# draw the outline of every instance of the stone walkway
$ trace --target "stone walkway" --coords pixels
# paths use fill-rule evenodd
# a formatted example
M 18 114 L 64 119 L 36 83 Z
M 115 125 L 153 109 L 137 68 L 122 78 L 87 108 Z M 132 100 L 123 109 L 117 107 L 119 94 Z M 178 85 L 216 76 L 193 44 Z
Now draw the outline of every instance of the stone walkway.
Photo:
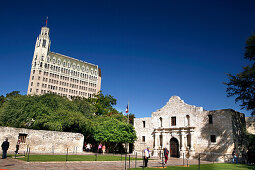
M 0 169 L 24 170 L 98 170 L 102 169 L 107 170 L 124 170 L 125 168 L 125 162 L 123 161 L 86 161 L 78 162 L 80 161 L 70 162 L 26 162 L 15 159 L 8 158 L 6 159 L 0 159 Z M 167 165 L 169 166 L 172 165 L 181 165 L 183 164 L 183 160 L 179 158 L 170 158 Z M 148 167 L 162 167 L 162 164 L 160 164 L 160 160 L 149 160 Z M 198 164 L 198 160 L 189 160 L 189 164 Z M 140 167 L 141 168 L 143 164 L 143 161 L 139 160 L 136 167 Z M 131 163 L 130 167 L 133 168 L 135 167 L 135 161 L 131 161 Z M 208 164 L 212 162 L 201 161 L 201 164 Z M 127 160 L 127 164 L 126 166 L 128 170 L 129 166 L 128 161 Z

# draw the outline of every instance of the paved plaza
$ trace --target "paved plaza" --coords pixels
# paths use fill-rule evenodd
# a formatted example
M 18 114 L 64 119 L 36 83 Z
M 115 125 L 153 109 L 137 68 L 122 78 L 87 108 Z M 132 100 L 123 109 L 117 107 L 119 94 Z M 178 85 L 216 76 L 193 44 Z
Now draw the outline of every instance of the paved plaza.
M 25 170 L 68 170 L 72 169 L 83 170 L 98 170 L 102 169 L 107 170 L 124 170 L 125 168 L 125 161 L 85 161 L 79 162 L 81 161 L 65 162 L 26 162 L 15 159 L 8 158 L 6 159 L 0 159 L 0 169 Z M 167 163 L 168 166 L 173 165 L 181 165 L 183 164 L 183 160 L 179 158 L 170 158 L 168 164 Z M 161 167 L 160 161 L 159 159 L 157 160 L 149 160 L 148 166 L 151 167 Z M 136 167 L 142 167 L 144 161 L 140 160 L 138 161 L 137 162 Z M 198 160 L 189 160 L 189 164 L 198 164 Z M 133 168 L 135 167 L 135 161 L 131 161 L 130 167 Z M 201 161 L 201 164 L 206 164 L 211 163 L 213 162 Z M 126 166 L 128 170 L 129 166 L 128 161 L 127 160 L 127 164 Z M 185 163 L 186 165 L 186 160 Z

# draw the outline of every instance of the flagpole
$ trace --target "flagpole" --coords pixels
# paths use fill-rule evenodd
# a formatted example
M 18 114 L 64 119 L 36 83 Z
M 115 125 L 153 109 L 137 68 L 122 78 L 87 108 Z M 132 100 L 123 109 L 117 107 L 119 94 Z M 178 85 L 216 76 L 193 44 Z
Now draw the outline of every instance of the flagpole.
M 128 100 L 127 112 L 128 110 L 127 115 L 127 124 L 129 124 L 129 102 Z M 128 150 L 129 149 L 128 144 L 127 142 L 125 143 L 126 147 L 126 154 Z
M 127 122 L 129 125 L 129 100 L 128 103 L 128 111 L 127 115 L 128 113 L 127 118 L 128 116 Z
M 46 22 L 46 26 L 47 28 L 48 17 L 47 15 Z

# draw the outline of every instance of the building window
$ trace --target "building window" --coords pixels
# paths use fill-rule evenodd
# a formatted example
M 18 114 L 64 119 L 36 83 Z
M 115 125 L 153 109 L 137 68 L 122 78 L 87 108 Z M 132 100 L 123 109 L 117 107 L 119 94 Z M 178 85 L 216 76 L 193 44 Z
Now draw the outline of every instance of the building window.
M 31 82 L 31 86 L 33 86 L 33 82 Z
M 32 80 L 34 80 L 34 76 L 32 76 Z
M 142 142 L 145 142 L 145 136 L 142 136 Z
M 30 88 L 30 92 L 32 92 L 32 88 Z
M 25 143 L 26 142 L 27 134 L 19 133 L 18 139 L 20 142 L 21 143 Z
M 162 127 L 162 117 L 160 117 L 160 127 Z
M 162 147 L 163 141 L 163 136 L 161 135 L 159 135 L 160 141 L 160 147 Z
M 43 42 L 42 47 L 46 47 L 46 40 L 43 40 Z
M 35 74 L 35 70 L 33 70 L 33 74 Z
M 143 128 L 145 128 L 145 121 L 143 121 Z
M 171 117 L 171 126 L 176 126 L 176 117 Z
M 190 126 L 190 116 L 188 115 L 186 115 L 187 126 Z
M 208 115 L 209 120 L 209 124 L 213 124 L 213 119 L 212 115 Z
M 210 138 L 212 143 L 215 143 L 216 141 L 216 136 L 215 135 L 211 135 Z

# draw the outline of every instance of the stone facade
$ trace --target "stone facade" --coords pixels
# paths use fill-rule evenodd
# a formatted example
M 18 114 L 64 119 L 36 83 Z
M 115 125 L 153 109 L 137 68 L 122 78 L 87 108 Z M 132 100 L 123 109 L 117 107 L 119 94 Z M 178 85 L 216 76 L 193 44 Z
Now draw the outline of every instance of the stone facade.
M 16 144 L 19 138 L 20 142 L 21 140 L 19 152 L 20 153 L 26 152 L 28 147 L 30 148 L 30 152 L 33 153 L 66 153 L 67 151 L 67 147 L 69 152 L 81 152 L 83 151 L 83 147 L 84 137 L 82 134 L 78 133 L 61 132 L 53 131 L 39 130 L 35 130 L 20 128 L 4 127 L 0 127 L 0 140 L 1 144 L 7 137 L 10 144 L 10 146 L 8 152 L 14 152 L 16 149 Z
M 42 27 L 41 32 L 37 38 L 35 46 L 34 54 L 31 67 L 31 71 L 30 76 L 27 93 L 29 95 L 38 95 L 48 93 L 52 93 L 56 94 L 70 98 L 77 96 L 86 98 L 91 97 L 99 92 L 101 88 L 101 69 L 96 65 L 89 63 L 70 57 L 50 51 L 50 47 L 51 43 L 49 33 L 50 35 L 50 31 L 48 27 Z
M 246 129 L 248 133 L 253 134 L 255 135 L 255 117 L 247 117 L 245 118 L 246 120 Z
M 177 96 L 172 96 L 164 107 L 152 113 L 152 116 L 147 118 L 134 118 L 134 124 L 138 139 L 134 144 L 135 148 L 135 152 L 141 153 L 146 146 L 150 147 L 152 151 L 152 156 L 160 156 L 165 146 L 170 152 L 170 156 L 175 157 L 179 157 L 192 158 L 197 157 L 199 153 L 205 153 L 203 157 L 207 157 L 207 153 L 214 153 L 219 155 L 214 160 L 223 160 L 222 154 L 231 154 L 234 147 L 242 149 L 241 143 L 245 143 L 241 140 L 245 135 L 245 125 L 244 114 L 235 111 L 231 109 L 218 110 L 212 111 L 207 111 L 200 107 L 193 106 L 187 104 Z

